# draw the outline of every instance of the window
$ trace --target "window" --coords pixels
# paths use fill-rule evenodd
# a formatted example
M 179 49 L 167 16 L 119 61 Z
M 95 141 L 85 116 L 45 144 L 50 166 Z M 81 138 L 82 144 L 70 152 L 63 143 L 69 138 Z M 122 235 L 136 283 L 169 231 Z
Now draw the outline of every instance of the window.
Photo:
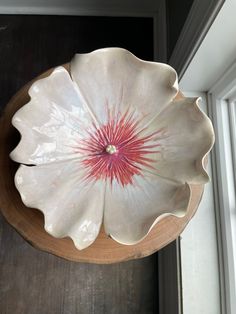
M 181 255 L 181 268 L 183 305 L 183 314 L 223 314 L 221 310 L 219 279 L 217 232 L 215 217 L 215 211 L 213 187 L 211 153 L 208 158 L 207 171 L 211 180 L 210 182 L 205 185 L 203 196 L 196 213 L 184 231 L 181 235 L 180 247 Z M 184 92 L 185 96 L 190 97 L 201 97 L 200 107 L 208 115 L 207 100 L 206 93 L 194 91 L 196 92 Z
M 185 39 L 190 38 L 196 29 L 189 22 L 184 28 L 183 37 L 172 57 L 171 64 L 178 65 L 180 60 L 184 64 L 178 72 L 183 73 L 180 84 L 181 89 L 185 94 L 191 92 L 192 96 L 199 96 L 202 92 L 206 107 L 206 111 L 212 120 L 216 135 L 216 142 L 212 152 L 209 157 L 209 165 L 212 169 L 213 174 L 209 173 L 212 180 L 211 184 L 206 185 L 206 189 L 203 198 L 195 217 L 183 233 L 181 243 L 183 288 L 184 313 L 227 314 L 236 314 L 235 277 L 235 252 L 236 236 L 235 181 L 236 163 L 235 159 L 236 133 L 235 109 L 236 97 L 236 63 L 232 65 L 227 72 L 227 68 L 232 64 L 236 54 L 236 43 L 234 39 L 236 35 L 236 21 L 234 14 L 236 7 L 236 0 L 226 0 L 209 29 L 206 25 L 207 32 L 197 49 L 193 48 L 187 58 L 183 44 L 189 45 L 191 41 Z M 196 11 L 195 15 L 200 19 L 201 15 Z M 193 2 L 200 5 L 203 1 L 197 1 Z M 210 1 L 210 3 L 217 3 L 217 1 Z M 199 240 L 200 236 L 203 241 Z
M 212 159 L 213 167 L 214 193 L 217 227 L 219 260 L 220 272 L 220 282 L 222 306 L 222 312 L 229 314 L 236 313 L 236 252 L 236 195 L 235 191 L 236 183 L 236 61 L 219 81 L 212 87 L 208 93 L 208 103 L 211 117 L 214 127 L 216 136 L 216 140 Z

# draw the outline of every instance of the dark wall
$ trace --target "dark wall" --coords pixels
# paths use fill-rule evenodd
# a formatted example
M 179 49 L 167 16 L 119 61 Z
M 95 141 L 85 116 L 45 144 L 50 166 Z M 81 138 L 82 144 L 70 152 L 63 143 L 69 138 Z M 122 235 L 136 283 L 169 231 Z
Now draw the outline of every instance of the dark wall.
M 189 12 L 193 3 L 193 0 L 184 0 L 180 1 L 174 0 L 166 0 L 166 4 L 167 26 L 167 54 L 168 60 L 169 60 L 179 36 L 183 27 Z
M 46 70 L 50 68 L 70 61 L 75 53 L 81 53 L 90 52 L 95 49 L 107 47 L 119 47 L 126 48 L 140 58 L 146 60 L 153 60 L 153 18 L 112 17 L 64 16 L 35 16 L 31 15 L 27 16 L 21 15 L 10 16 L 6 15 L 0 15 L 0 84 L 1 88 L 0 99 L 0 108 L 2 108 L 16 91 L 30 80 Z M 14 68 L 14 75 L 11 73 Z

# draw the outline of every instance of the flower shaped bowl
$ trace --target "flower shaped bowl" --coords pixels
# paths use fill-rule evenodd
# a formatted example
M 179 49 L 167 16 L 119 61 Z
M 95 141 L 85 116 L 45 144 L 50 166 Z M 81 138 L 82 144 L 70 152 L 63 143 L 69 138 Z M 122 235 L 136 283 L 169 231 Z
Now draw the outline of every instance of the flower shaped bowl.
M 20 142 L 10 155 L 12 159 L 21 164 L 15 175 L 15 184 L 25 205 L 42 211 L 45 218 L 45 230 L 57 238 L 71 237 L 76 247 L 81 250 L 93 244 L 103 223 L 106 233 L 119 243 L 129 245 L 136 244 L 146 237 L 150 230 L 166 216 L 184 217 L 186 213 L 191 195 L 190 185 L 205 184 L 209 179 L 203 164 L 204 158 L 214 143 L 214 132 L 210 121 L 198 106 L 199 99 L 187 98 L 175 99 L 179 90 L 176 73 L 170 66 L 159 63 L 142 61 L 126 50 L 118 48 L 99 49 L 89 54 L 76 54 L 71 62 L 69 72 L 63 67 L 58 67 L 47 77 L 36 81 L 29 90 L 31 100 L 14 114 L 12 122 L 21 134 Z

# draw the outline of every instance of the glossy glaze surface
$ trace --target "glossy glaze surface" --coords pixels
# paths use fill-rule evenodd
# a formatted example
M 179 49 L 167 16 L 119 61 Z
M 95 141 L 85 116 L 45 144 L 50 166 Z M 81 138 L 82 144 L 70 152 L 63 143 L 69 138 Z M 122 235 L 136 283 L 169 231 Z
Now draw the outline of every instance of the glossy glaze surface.
M 45 215 L 45 229 L 55 237 L 71 237 L 78 249 L 84 249 L 95 241 L 103 222 L 106 231 L 112 238 L 121 243 L 130 245 L 141 241 L 161 218 L 167 215 L 185 216 L 191 193 L 189 184 L 202 184 L 208 182 L 208 176 L 203 166 L 203 159 L 212 147 L 214 140 L 213 128 L 210 121 L 198 106 L 199 99 L 185 98 L 181 100 L 174 100 L 179 88 L 175 71 L 168 65 L 140 60 L 126 50 L 118 48 L 99 49 L 89 54 L 76 54 L 71 63 L 70 74 L 62 67 L 57 67 L 49 77 L 36 81 L 29 90 L 30 102 L 17 111 L 13 118 L 12 122 L 22 135 L 21 141 L 11 154 L 11 158 L 21 164 L 15 176 L 15 183 L 21 195 L 22 200 L 27 206 L 40 209 Z

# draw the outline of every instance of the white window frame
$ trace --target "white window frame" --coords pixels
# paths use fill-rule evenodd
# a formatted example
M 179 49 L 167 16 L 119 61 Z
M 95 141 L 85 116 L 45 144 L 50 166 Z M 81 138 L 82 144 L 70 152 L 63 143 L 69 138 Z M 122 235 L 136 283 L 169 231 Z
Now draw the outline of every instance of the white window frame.
M 211 186 L 210 194 L 205 195 L 206 204 L 202 201 L 196 215 L 184 231 L 181 248 L 182 260 L 182 278 L 194 278 L 195 287 L 190 279 L 183 282 L 183 290 L 184 314 L 196 314 L 200 313 L 209 314 L 236 314 L 235 277 L 235 241 L 236 237 L 235 230 L 235 180 L 236 164 L 235 160 L 236 152 L 235 143 L 236 139 L 235 130 L 236 126 L 235 107 L 236 92 L 235 88 L 236 68 L 234 61 L 236 50 L 236 21 L 233 16 L 236 9 L 236 0 L 226 0 L 208 31 L 205 37 L 190 61 L 185 59 L 183 52 L 179 59 L 186 61 L 186 65 L 180 74 L 184 72 L 181 78 L 180 87 L 183 92 L 191 92 L 191 96 L 197 96 L 201 93 L 206 94 L 207 112 L 213 122 L 216 135 L 216 142 L 210 155 L 212 174 L 212 183 L 205 186 L 206 191 Z M 209 227 L 214 233 L 208 233 L 203 228 L 206 224 L 204 219 L 198 219 L 205 210 L 206 214 L 214 213 L 209 220 Z M 199 236 L 202 232 L 209 235 L 204 238 L 209 242 L 202 245 L 199 241 Z M 209 268 L 209 259 L 214 266 L 207 275 L 203 276 Z M 186 27 L 186 33 L 192 33 L 195 29 L 189 24 L 190 32 Z M 192 299 L 196 300 L 195 294 L 199 295 L 195 307 Z M 178 58 L 172 62 L 173 66 L 178 62 Z M 196 249 L 193 242 L 199 244 Z M 214 283 L 209 290 L 210 282 Z M 212 247 L 209 240 L 211 236 L 212 242 Z M 204 265 L 203 261 L 208 261 Z M 188 45 L 187 40 L 184 44 Z
M 195 215 L 181 235 L 180 251 L 181 255 L 182 294 L 183 298 L 183 314 L 222 314 L 220 298 L 219 274 L 217 236 L 217 230 L 215 218 L 215 209 L 213 193 L 212 166 L 212 153 L 208 157 L 207 171 L 211 179 L 205 186 L 203 196 Z M 207 94 L 203 92 L 188 92 L 184 91 L 184 95 L 187 97 L 201 97 L 200 105 L 202 110 L 208 115 Z
M 215 208 L 217 227 L 219 264 L 220 270 L 220 284 L 222 313 L 228 314 L 232 314 L 236 313 L 236 279 L 235 275 L 236 259 L 236 195 L 235 191 L 236 165 L 236 141 L 236 118 L 235 114 L 236 100 L 236 61 L 221 79 L 208 91 L 208 106 L 210 115 L 215 129 L 216 141 L 212 156 L 212 164 L 214 188 L 214 194 Z

